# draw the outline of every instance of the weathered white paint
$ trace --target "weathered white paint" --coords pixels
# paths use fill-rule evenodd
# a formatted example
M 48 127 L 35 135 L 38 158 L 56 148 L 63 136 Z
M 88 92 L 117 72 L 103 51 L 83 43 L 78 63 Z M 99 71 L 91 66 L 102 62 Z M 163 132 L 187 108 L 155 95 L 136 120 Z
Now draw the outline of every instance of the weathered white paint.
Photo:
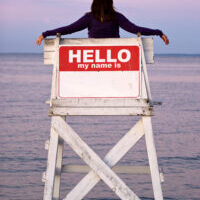
M 56 159 L 57 155 L 58 141 L 59 136 L 58 135 L 54 130 L 55 129 L 51 128 L 50 139 L 49 145 L 48 158 L 47 163 L 46 178 L 44 191 L 44 195 L 43 200 L 48 200 L 52 199 L 53 194 L 54 182 L 55 177 Z M 52 117 L 52 121 L 53 119 L 55 117 Z
M 52 118 L 51 125 L 51 129 L 49 145 L 48 156 L 47 164 L 46 179 L 45 184 L 43 200 L 49 200 L 53 198 L 54 196 L 59 198 L 59 193 L 60 179 L 58 174 L 57 178 L 55 172 L 57 166 L 60 170 L 62 165 L 61 161 L 62 159 L 61 155 L 62 151 L 62 147 L 59 147 L 59 137 L 52 127 L 53 116 Z M 56 98 L 57 81 L 57 77 L 58 57 L 58 48 L 60 40 L 60 37 L 55 38 L 54 47 L 56 51 L 54 59 L 54 63 L 53 70 L 52 79 L 51 96 L 51 100 Z M 55 184 L 56 181 L 56 188 L 54 188 Z M 58 157 L 57 158 L 57 153 L 59 153 Z M 50 104 L 51 106 L 51 102 L 50 100 Z
M 44 182 L 45 184 L 46 180 L 46 172 L 43 172 L 42 175 L 42 182 Z
M 145 80 L 144 76 L 143 67 L 142 70 L 141 75 L 142 73 L 141 82 L 141 99 L 148 99 L 148 97 L 147 93 Z
M 44 52 L 44 65 L 50 65 L 54 64 L 55 52 L 56 51 L 47 51 L 49 52 Z
M 145 84 L 146 90 L 145 88 L 147 95 L 147 97 L 151 103 L 152 100 L 150 86 L 148 78 L 148 76 L 146 62 L 144 53 L 144 49 L 141 37 L 138 37 L 139 42 L 140 40 L 141 48 L 141 53 L 142 51 L 141 55 L 142 59 L 141 58 L 142 63 L 143 75 L 145 83 Z
M 54 58 L 53 57 L 54 61 L 52 76 L 52 81 L 51 94 L 50 107 L 52 104 L 52 99 L 56 99 L 57 95 L 58 81 L 58 75 L 59 59 L 59 49 L 60 37 L 58 37 L 55 39 L 54 46 L 55 51 Z
M 68 99 L 61 100 L 56 99 L 52 100 L 52 105 L 55 107 L 148 107 L 150 106 L 147 99 L 142 99 L 124 98 L 89 98 L 91 99 L 85 98 L 66 98 Z
M 108 115 L 118 115 L 141 116 L 149 116 L 153 115 L 153 111 L 151 107 L 109 107 L 51 107 L 50 110 L 49 115 L 67 116 L 70 115 L 80 115 L 84 116 L 89 115 L 87 116 Z
M 71 127 L 66 124 L 64 120 L 60 117 L 53 117 L 53 127 L 56 132 L 64 139 L 66 143 L 68 143 L 75 152 L 90 166 L 95 173 L 96 174 L 109 186 L 121 199 L 126 200 L 132 199 L 139 200 L 139 199 L 129 187 L 111 170 L 91 148 L 85 143 Z
M 107 165 L 112 168 L 113 166 L 117 164 L 122 157 L 136 144 L 144 134 L 144 132 L 142 126 L 142 120 L 140 120 L 129 132 L 124 135 L 121 139 L 108 153 L 105 157 L 104 160 Z M 100 177 L 99 177 L 92 171 L 90 171 L 75 187 L 66 197 L 65 200 L 81 200 L 96 184 L 100 181 Z
M 45 142 L 45 150 L 49 150 L 49 142 L 51 141 L 47 140 Z
M 163 182 L 165 181 L 163 172 L 160 172 L 160 179 L 161 183 L 165 183 Z
M 147 99 L 143 99 L 123 98 L 68 98 L 70 99 L 60 100 L 52 100 L 52 107 L 50 110 L 50 115 L 63 115 L 61 116 L 70 115 L 153 115 L 153 109 L 149 104 Z
M 85 98 L 70 98 L 62 100 L 54 99 L 52 101 L 52 105 L 56 107 L 146 107 L 161 106 L 163 102 L 159 101 L 154 101 L 148 102 L 150 101 L 146 99 L 142 99 L 124 98 L 89 98 L 91 99 Z M 45 101 L 49 104 L 51 102 L 49 101 Z
M 145 138 L 147 150 L 148 158 L 149 158 L 149 162 L 151 173 L 152 182 L 154 195 L 155 200 L 163 200 L 163 196 L 162 191 L 160 178 L 158 164 L 157 160 L 157 156 L 155 146 L 153 134 L 151 119 L 151 117 L 144 116 L 142 119 L 144 126 L 143 126 L 145 134 Z
M 137 38 L 119 38 L 115 39 L 111 38 L 103 39 L 85 39 L 87 38 L 79 39 L 72 39 L 64 38 L 66 39 L 61 39 L 60 42 L 61 45 L 83 45 L 81 44 L 90 45 L 98 45 L 99 43 L 104 44 L 112 45 L 117 44 L 115 45 L 121 44 L 125 44 L 125 45 L 135 42 L 133 41 L 137 42 Z M 47 65 L 53 65 L 54 63 L 53 59 L 54 59 L 55 46 L 54 44 L 56 39 L 45 39 L 44 42 L 44 64 Z M 154 63 L 154 55 L 153 42 L 153 38 L 147 37 L 149 38 L 142 38 L 142 41 L 144 45 L 144 52 L 147 64 L 149 63 L 150 64 Z
M 145 59 L 147 64 L 153 64 L 154 62 L 154 49 L 153 42 L 153 38 L 148 39 L 150 38 L 149 37 L 147 38 L 142 38 L 142 42 L 144 51 Z
M 54 188 L 53 192 L 53 196 L 54 200 L 59 200 L 60 198 L 59 199 L 60 195 L 60 181 L 61 177 L 62 163 L 62 156 L 64 143 L 63 139 L 62 139 L 59 137 L 58 147 L 57 154 L 56 168 L 55 173 Z

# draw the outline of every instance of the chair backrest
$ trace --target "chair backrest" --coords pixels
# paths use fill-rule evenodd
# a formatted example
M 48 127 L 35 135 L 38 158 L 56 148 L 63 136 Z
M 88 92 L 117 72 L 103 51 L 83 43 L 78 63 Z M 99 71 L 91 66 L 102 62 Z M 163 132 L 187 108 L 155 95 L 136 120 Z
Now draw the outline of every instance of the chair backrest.
M 60 45 L 71 45 L 90 44 L 95 44 L 99 43 L 104 44 L 117 44 L 124 43 L 128 44 L 133 41 L 138 39 L 136 38 L 128 38 L 110 39 L 70 39 L 66 38 L 60 40 Z M 57 39 L 45 39 L 44 44 L 44 64 L 47 65 L 53 65 L 54 63 L 55 45 L 55 40 Z M 148 64 L 153 64 L 154 62 L 154 53 L 153 42 L 153 38 L 149 37 L 147 38 L 142 38 L 142 40 L 144 51 L 146 62 Z
M 58 44 L 55 39 L 46 39 L 44 45 L 44 64 L 49 65 L 53 64 L 57 71 L 55 87 L 56 91 L 56 98 L 60 99 L 71 98 L 133 98 L 138 99 L 140 98 L 147 99 L 147 92 L 144 74 L 142 67 L 142 63 L 153 63 L 153 38 L 143 38 L 142 41 L 137 38 L 120 38 L 118 39 L 60 39 Z M 143 52 L 144 53 L 146 62 L 142 57 Z

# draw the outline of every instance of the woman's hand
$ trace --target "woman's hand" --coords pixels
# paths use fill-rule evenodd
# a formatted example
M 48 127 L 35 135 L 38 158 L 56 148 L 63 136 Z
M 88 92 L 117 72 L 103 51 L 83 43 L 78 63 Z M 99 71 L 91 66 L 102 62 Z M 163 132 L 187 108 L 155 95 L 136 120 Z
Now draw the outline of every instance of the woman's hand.
M 166 35 L 164 34 L 163 33 L 162 37 L 161 37 L 165 44 L 168 45 L 169 43 L 169 41 Z
M 37 40 L 36 43 L 36 44 L 40 46 L 42 42 L 43 38 L 44 39 L 43 35 L 40 35 Z

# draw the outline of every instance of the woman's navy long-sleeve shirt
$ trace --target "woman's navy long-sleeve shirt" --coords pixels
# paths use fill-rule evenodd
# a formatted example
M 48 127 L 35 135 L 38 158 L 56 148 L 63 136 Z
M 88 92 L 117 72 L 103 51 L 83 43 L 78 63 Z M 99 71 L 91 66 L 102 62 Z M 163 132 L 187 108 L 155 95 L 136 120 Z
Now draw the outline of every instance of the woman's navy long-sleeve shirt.
M 52 30 L 47 31 L 42 33 L 43 37 L 51 36 L 55 35 L 59 33 L 62 35 L 70 34 L 88 28 L 88 34 L 89 38 L 118 38 L 120 37 L 119 33 L 119 29 L 120 27 L 125 30 L 131 33 L 135 34 L 140 33 L 143 35 L 155 35 L 162 36 L 163 34 L 161 30 L 157 29 L 151 29 L 143 27 L 140 27 L 134 24 L 128 20 L 125 16 L 118 12 L 116 12 L 116 16 L 114 20 L 110 21 L 102 22 L 99 21 L 94 18 L 91 12 L 90 13 L 86 13 L 85 15 L 75 22 L 70 25 Z

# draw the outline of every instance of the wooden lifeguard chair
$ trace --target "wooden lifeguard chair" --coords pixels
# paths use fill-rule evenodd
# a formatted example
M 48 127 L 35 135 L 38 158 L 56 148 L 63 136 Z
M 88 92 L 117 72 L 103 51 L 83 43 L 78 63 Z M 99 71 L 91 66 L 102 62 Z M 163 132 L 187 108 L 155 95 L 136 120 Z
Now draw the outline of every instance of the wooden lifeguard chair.
M 151 117 L 153 114 L 153 108 L 154 102 L 152 101 L 146 65 L 146 63 L 153 63 L 153 38 L 140 38 L 100 39 L 61 39 L 59 35 L 54 39 L 45 39 L 44 44 L 44 65 L 53 65 L 52 85 L 49 114 L 51 117 L 51 125 L 50 138 L 46 145 L 48 152 L 47 170 L 44 174 L 43 179 L 45 183 L 44 194 L 44 200 L 58 200 L 59 198 L 61 171 L 73 172 L 76 171 L 80 172 L 87 171 L 87 175 L 66 195 L 65 200 L 76 200 L 83 199 L 86 194 L 102 179 L 120 199 L 127 200 L 131 200 L 140 199 L 123 181 L 116 173 L 114 167 L 125 154 L 145 135 L 145 139 L 149 161 L 149 167 L 135 167 L 131 166 L 118 168 L 118 172 L 129 171 L 137 171 L 151 174 L 154 197 L 157 200 L 162 200 L 163 196 L 161 186 L 161 179 L 159 171 L 155 146 L 152 128 Z M 98 115 L 113 115 L 142 116 L 132 129 L 127 132 L 121 139 L 107 154 L 102 160 L 80 137 L 66 122 L 66 116 L 71 116 L 73 115 L 79 116 Z M 64 141 L 68 144 L 86 164 L 86 166 L 68 166 L 62 165 L 62 154 Z

